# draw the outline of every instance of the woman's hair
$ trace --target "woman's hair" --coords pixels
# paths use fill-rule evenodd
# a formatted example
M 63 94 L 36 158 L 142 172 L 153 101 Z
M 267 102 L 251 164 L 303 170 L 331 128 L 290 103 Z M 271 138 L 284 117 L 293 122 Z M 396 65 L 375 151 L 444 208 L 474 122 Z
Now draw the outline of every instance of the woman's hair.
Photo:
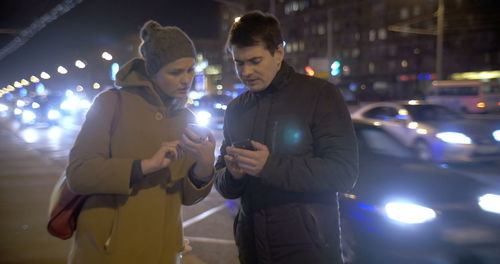
M 226 44 L 226 50 L 230 53 L 233 45 L 240 47 L 247 47 L 254 46 L 260 43 L 264 44 L 265 48 L 272 53 L 273 55 L 278 46 L 283 44 L 283 40 L 279 22 L 274 16 L 260 12 L 262 11 L 252 11 L 244 15 L 236 22 L 232 25 Z

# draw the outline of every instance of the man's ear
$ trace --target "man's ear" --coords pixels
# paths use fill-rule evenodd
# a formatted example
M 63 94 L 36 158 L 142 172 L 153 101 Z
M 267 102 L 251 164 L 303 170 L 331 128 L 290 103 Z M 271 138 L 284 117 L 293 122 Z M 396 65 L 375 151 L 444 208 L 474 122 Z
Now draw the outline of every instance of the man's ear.
M 274 56 L 277 63 L 280 64 L 283 62 L 284 58 L 284 53 L 285 55 L 284 49 L 282 44 L 279 44 L 275 51 Z

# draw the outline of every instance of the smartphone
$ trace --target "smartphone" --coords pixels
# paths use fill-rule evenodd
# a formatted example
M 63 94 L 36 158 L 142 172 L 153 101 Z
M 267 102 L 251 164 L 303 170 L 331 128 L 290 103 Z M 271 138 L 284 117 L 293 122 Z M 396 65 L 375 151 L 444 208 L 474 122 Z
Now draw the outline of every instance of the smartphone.
M 232 146 L 238 148 L 249 150 L 255 151 L 256 150 L 251 143 L 251 140 L 249 139 L 246 139 L 242 140 L 233 142 Z
M 194 123 L 188 123 L 187 126 L 190 130 L 196 134 L 196 138 L 190 138 L 191 140 L 196 141 L 203 141 L 207 139 L 209 134 L 210 133 L 208 128 L 204 126 Z

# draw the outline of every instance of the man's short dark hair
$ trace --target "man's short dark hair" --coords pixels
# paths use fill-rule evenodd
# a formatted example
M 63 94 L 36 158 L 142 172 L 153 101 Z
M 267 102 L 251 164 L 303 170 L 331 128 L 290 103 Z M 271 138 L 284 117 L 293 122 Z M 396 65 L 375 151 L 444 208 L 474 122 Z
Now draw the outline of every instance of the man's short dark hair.
M 245 14 L 236 22 L 232 25 L 226 44 L 226 50 L 231 53 L 231 46 L 244 47 L 248 47 L 258 45 L 259 43 L 263 43 L 266 49 L 270 51 L 273 55 L 278 46 L 283 44 L 283 40 L 279 22 L 275 17 L 269 14 L 265 14 L 260 11 L 252 11 Z

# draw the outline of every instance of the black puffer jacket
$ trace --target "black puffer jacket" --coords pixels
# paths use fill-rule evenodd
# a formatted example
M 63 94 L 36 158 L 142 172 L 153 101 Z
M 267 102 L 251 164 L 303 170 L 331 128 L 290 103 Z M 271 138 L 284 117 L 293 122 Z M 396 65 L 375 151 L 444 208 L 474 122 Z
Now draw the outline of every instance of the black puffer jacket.
M 242 207 L 235 222 L 235 238 L 240 251 L 240 260 L 245 263 L 340 263 L 337 192 L 344 192 L 350 190 L 357 180 L 358 168 L 358 159 L 356 139 L 348 110 L 338 89 L 329 82 L 296 73 L 291 67 L 284 64 L 268 88 L 260 92 L 245 92 L 229 104 L 226 113 L 224 125 L 224 139 L 216 166 L 217 171 L 216 188 L 227 199 L 241 198 Z M 226 153 L 225 148 L 233 142 L 247 138 L 260 142 L 269 147 L 270 155 L 263 169 L 258 177 L 247 176 L 242 180 L 234 180 L 226 169 L 223 157 Z

